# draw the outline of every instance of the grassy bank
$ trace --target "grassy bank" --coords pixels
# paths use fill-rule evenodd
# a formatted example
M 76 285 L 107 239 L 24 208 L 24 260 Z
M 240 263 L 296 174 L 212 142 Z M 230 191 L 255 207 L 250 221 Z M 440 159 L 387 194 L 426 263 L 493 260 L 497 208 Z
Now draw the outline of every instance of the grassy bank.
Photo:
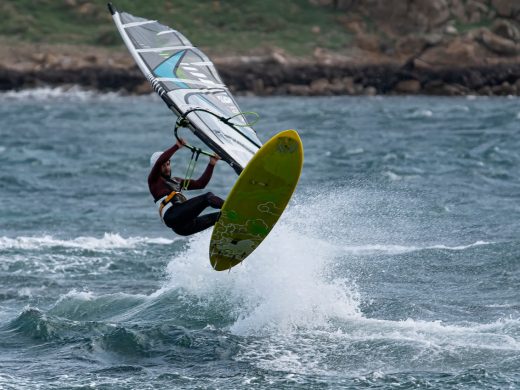
M 253 1 L 231 0 L 187 0 L 138 2 L 130 0 L 116 0 L 112 3 L 119 9 L 147 18 L 156 19 L 181 31 L 196 45 L 214 52 L 237 53 L 249 53 L 259 50 L 279 47 L 294 55 L 303 56 L 310 55 L 316 46 L 334 50 L 342 49 L 352 38 L 338 21 L 338 13 L 331 9 L 312 5 L 308 0 L 269 0 Z M 66 43 L 113 47 L 121 47 L 121 41 L 112 23 L 105 1 L 59 0 L 3 0 L 0 4 L 0 14 L 4 15 L 0 28 L 0 33 L 11 40 L 20 40 L 29 42 L 59 44 Z

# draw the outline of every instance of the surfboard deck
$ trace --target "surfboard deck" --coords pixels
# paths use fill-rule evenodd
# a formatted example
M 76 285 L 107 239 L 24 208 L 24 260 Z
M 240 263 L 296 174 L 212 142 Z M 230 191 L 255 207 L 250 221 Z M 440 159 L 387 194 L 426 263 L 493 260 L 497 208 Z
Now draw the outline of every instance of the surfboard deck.
M 238 264 L 254 251 L 268 235 L 280 217 L 287 205 L 296 187 L 301 173 L 303 162 L 303 146 L 298 133 L 294 130 L 286 130 L 274 136 L 259 149 L 242 172 L 229 194 L 221 210 L 222 215 L 214 227 L 209 248 L 211 266 L 218 271 L 227 270 Z

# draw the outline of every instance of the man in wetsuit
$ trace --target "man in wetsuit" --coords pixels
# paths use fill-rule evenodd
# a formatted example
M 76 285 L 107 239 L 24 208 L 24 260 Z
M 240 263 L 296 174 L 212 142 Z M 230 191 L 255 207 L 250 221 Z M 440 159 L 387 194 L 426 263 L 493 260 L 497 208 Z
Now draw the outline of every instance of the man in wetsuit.
M 194 234 L 214 225 L 220 216 L 220 212 L 216 212 L 199 216 L 202 211 L 209 206 L 216 209 L 221 209 L 224 200 L 210 192 L 188 199 L 182 193 L 182 189 L 193 190 L 205 188 L 212 176 L 214 166 L 220 158 L 216 155 L 211 157 L 208 165 L 199 179 L 186 181 L 177 177 L 171 177 L 170 159 L 177 150 L 184 146 L 185 142 L 181 138 L 175 145 L 163 152 L 155 152 L 150 158 L 151 171 L 148 177 L 148 185 L 155 202 L 159 209 L 159 213 L 164 223 L 176 233 L 185 236 Z

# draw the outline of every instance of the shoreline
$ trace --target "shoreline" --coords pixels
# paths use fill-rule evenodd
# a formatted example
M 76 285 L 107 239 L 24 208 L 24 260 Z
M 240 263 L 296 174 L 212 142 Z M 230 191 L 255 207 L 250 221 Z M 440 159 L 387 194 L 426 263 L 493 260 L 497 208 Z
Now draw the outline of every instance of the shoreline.
M 311 96 L 352 95 L 424 95 L 455 96 L 472 95 L 495 96 L 520 95 L 520 56 L 504 57 L 475 57 L 462 66 L 456 56 L 451 56 L 444 50 L 432 56 L 427 53 L 410 56 L 375 55 L 355 48 L 349 55 L 338 55 L 317 51 L 312 58 L 294 58 L 277 49 L 262 55 L 220 57 L 209 54 L 223 79 L 233 93 L 263 96 L 280 95 Z M 145 94 L 153 92 L 151 86 L 125 50 L 120 47 L 114 50 L 89 46 L 41 45 L 26 43 L 19 45 L 9 45 L 4 41 L 0 47 L 0 91 L 17 90 L 41 87 L 53 87 L 73 85 L 104 92 L 117 91 L 132 94 Z
M 219 73 L 232 92 L 241 95 L 247 94 L 260 96 L 279 95 L 309 96 L 358 95 L 422 95 L 455 96 L 473 95 L 494 96 L 520 95 L 520 64 L 500 64 L 491 66 L 461 67 L 433 69 L 410 69 L 393 64 L 358 65 L 350 64 L 323 64 L 310 62 L 303 64 L 282 64 L 269 60 L 251 62 L 216 64 Z M 77 68 L 58 68 L 52 67 L 27 71 L 12 69 L 0 68 L 0 91 L 19 90 L 41 87 L 54 87 L 74 85 L 103 92 L 118 91 L 130 94 L 147 94 L 152 92 L 152 88 L 137 67 L 124 68 L 90 65 Z
M 211 58 L 225 83 L 236 94 L 316 96 L 339 95 L 480 95 L 489 96 L 520 95 L 520 6 L 518 0 L 481 0 L 477 1 L 441 0 L 402 2 L 310 0 L 303 8 L 296 7 L 290 12 L 320 14 L 326 19 L 310 17 L 311 24 L 288 24 L 293 30 L 258 30 L 260 36 L 222 46 L 203 34 L 197 38 L 201 50 Z M 66 31 L 76 31 L 75 26 L 63 25 L 61 33 L 46 40 L 44 34 L 36 39 L 29 34 L 25 39 L 7 29 L 0 37 L 0 90 L 14 90 L 46 86 L 54 87 L 73 84 L 100 91 L 121 91 L 132 94 L 150 93 L 152 89 L 139 70 L 116 32 L 107 12 L 91 2 L 67 1 L 62 8 L 53 9 L 53 16 L 64 15 L 88 21 L 87 25 L 102 27 L 104 32 L 96 40 L 81 44 L 66 44 L 57 42 L 69 42 Z M 214 30 L 225 37 L 237 35 L 219 24 Z M 307 37 L 304 44 L 291 35 L 283 35 L 288 31 L 297 31 Z M 201 20 L 189 23 L 198 33 L 206 31 Z M 224 12 L 217 0 L 213 5 L 209 14 Z M 175 21 L 175 12 L 167 6 L 164 13 Z M 77 39 L 87 37 L 77 32 Z M 11 14 L 17 14 L 14 7 Z M 248 26 L 240 25 L 246 31 Z

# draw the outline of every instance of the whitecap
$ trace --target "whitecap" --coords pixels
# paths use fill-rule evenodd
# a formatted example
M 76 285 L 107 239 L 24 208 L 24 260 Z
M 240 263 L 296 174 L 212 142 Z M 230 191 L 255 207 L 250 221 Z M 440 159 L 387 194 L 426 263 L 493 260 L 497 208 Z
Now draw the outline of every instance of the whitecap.
M 114 233 L 106 233 L 100 238 L 83 236 L 68 240 L 55 238 L 49 235 L 39 236 L 22 236 L 13 238 L 5 237 L 0 237 L 0 250 L 5 249 L 37 250 L 52 247 L 58 247 L 80 249 L 96 251 L 104 251 L 114 249 L 123 249 L 134 248 L 140 245 L 168 245 L 181 238 L 170 239 L 164 238 L 132 237 L 124 238 L 118 234 Z
M 410 113 L 405 116 L 405 118 L 411 118 L 409 119 L 420 118 L 429 118 L 434 116 L 433 111 L 426 109 L 417 109 Z
M 425 250 L 438 249 L 454 251 L 461 251 L 475 247 L 493 244 L 492 242 L 480 241 L 480 240 L 471 244 L 454 246 L 439 244 L 427 246 L 413 246 L 385 244 L 355 245 L 344 246 L 343 249 L 346 252 L 358 255 L 362 254 L 367 255 L 381 253 L 393 255 Z
M 23 101 L 30 100 L 44 101 L 49 100 L 64 99 L 76 101 L 88 101 L 93 99 L 100 100 L 113 100 L 122 96 L 119 92 L 102 92 L 84 89 L 78 86 L 65 87 L 59 86 L 61 87 L 41 87 L 29 89 L 15 90 L 11 90 L 0 93 L 0 99 L 17 100 Z

